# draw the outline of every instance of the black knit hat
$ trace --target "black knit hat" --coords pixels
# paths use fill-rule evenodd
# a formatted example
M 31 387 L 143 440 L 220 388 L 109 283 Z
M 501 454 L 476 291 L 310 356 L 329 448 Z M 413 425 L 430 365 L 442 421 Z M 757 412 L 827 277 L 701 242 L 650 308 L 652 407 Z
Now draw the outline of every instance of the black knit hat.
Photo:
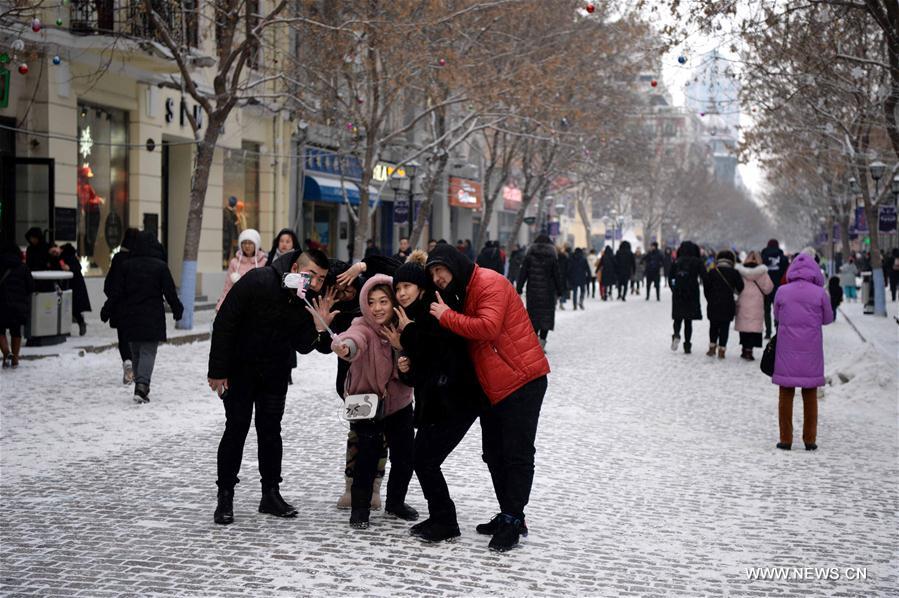
M 410 261 L 401 265 L 396 271 L 393 277 L 394 289 L 400 282 L 406 282 L 414 284 L 423 290 L 427 285 L 428 281 L 428 277 L 424 268 L 417 262 Z

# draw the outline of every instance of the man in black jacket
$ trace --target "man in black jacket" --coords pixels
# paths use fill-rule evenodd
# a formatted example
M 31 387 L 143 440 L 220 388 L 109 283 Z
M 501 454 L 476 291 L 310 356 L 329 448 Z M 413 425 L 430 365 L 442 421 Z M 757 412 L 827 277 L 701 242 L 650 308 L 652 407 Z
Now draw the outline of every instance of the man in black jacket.
M 304 251 L 296 250 L 281 257 L 271 266 L 251 270 L 234 285 L 221 306 L 214 322 L 209 360 L 208 383 L 221 396 L 225 409 L 226 425 L 218 450 L 218 501 L 213 520 L 220 525 L 233 523 L 233 496 L 246 438 L 255 407 L 262 495 L 258 511 L 282 517 L 294 517 L 298 511 L 280 496 L 282 448 L 281 428 L 293 350 L 306 354 L 314 349 L 320 338 L 317 324 L 294 289 L 284 288 L 282 281 L 288 272 L 307 274 L 310 279 L 306 297 L 310 297 L 321 289 L 329 268 L 328 258 L 320 251 L 311 249 Z
M 773 283 L 775 289 L 764 297 L 765 339 L 771 338 L 772 321 L 771 318 L 771 309 L 777 290 L 781 283 L 782 278 L 788 268 L 789 263 L 783 251 L 779 246 L 779 242 L 775 239 L 770 239 L 766 248 L 762 250 L 761 255 L 763 262 L 767 267 L 769 276 Z
M 651 292 L 651 288 L 654 283 L 656 290 L 657 301 L 660 301 L 660 275 L 663 268 L 664 260 L 657 242 L 652 242 L 650 251 L 641 259 L 645 267 L 645 275 L 647 284 L 646 289 L 646 300 L 649 301 Z

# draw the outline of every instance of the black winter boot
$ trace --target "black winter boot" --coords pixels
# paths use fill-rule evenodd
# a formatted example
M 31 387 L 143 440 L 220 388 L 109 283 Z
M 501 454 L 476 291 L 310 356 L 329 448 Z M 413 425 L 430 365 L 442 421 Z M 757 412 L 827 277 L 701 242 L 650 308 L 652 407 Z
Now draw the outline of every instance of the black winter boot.
M 500 526 L 500 521 L 503 513 L 499 513 L 492 518 L 489 522 L 476 526 L 477 533 L 484 535 L 494 535 L 498 530 Z M 521 536 L 528 536 L 528 529 L 524 518 L 521 519 Z
M 370 509 L 364 508 L 366 509 L 352 509 L 349 523 L 352 528 L 359 529 L 367 529 L 369 526 Z
M 227 525 L 233 523 L 233 505 L 234 489 L 223 489 L 219 488 L 217 496 L 217 506 L 214 513 L 214 523 L 222 525 Z
M 285 518 L 291 518 L 296 516 L 298 511 L 281 497 L 278 485 L 268 489 L 264 489 L 262 495 L 259 507 L 259 512 L 273 515 Z
M 419 517 L 419 513 L 413 508 L 407 504 L 403 503 L 398 505 L 392 505 L 388 504 L 385 509 L 385 512 L 407 521 L 416 521 Z
M 429 524 L 419 529 L 414 535 L 425 542 L 434 543 L 454 540 L 461 536 L 461 532 L 456 522 L 440 522 L 428 519 Z
M 499 520 L 499 527 L 489 543 L 489 548 L 494 551 L 503 552 L 510 550 L 519 544 L 523 523 L 520 519 L 508 514 L 501 514 Z
M 686 340 L 683 344 L 684 353 L 687 354 L 691 354 L 692 343 L 690 342 L 686 342 Z
M 150 400 L 148 396 L 149 392 L 149 385 L 142 383 L 136 383 L 134 392 L 133 399 L 137 404 L 148 403 Z

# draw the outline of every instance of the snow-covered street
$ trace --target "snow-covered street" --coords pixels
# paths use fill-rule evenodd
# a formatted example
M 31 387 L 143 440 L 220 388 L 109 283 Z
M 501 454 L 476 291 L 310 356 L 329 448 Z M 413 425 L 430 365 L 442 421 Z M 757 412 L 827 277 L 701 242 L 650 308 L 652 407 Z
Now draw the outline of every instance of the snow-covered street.
M 842 315 L 825 332 L 828 385 L 820 402 L 818 452 L 777 450 L 777 390 L 754 363 L 741 362 L 735 332 L 725 361 L 704 356 L 708 322 L 695 324 L 693 355 L 670 352 L 669 292 L 664 288 L 662 304 L 633 297 L 627 303 L 587 300 L 587 311 L 560 311 L 547 345 L 552 371 L 537 438 L 537 471 L 527 517 L 530 534 L 518 549 L 506 554 L 492 553 L 473 527 L 498 511 L 489 476 L 480 454 L 480 430 L 476 424 L 444 469 L 458 509 L 462 538 L 453 544 L 427 545 L 408 535 L 408 523 L 374 512 L 370 530 L 350 530 L 347 512 L 334 508 L 342 487 L 345 431 L 334 390 L 335 356 L 300 356 L 284 419 L 284 498 L 301 509 L 295 520 L 259 515 L 255 432 L 251 430 L 235 502 L 235 524 L 214 526 L 216 449 L 225 417 L 219 399 L 205 385 L 209 341 L 160 347 L 149 405 L 136 406 L 122 381 L 117 351 L 85 354 L 61 347 L 60 356 L 24 362 L 18 370 L 0 372 L 2 589 L 3 595 L 172 596 L 387 595 L 793 596 L 798 595 L 883 596 L 899 594 L 899 450 L 897 446 L 897 327 L 892 318 L 864 322 L 878 328 L 876 344 L 864 343 Z M 759 567 L 836 568 L 838 575 L 822 579 L 808 573 L 786 580 L 749 580 Z M 414 479 L 408 502 L 424 513 L 427 507 Z M 848 579 L 846 569 L 866 569 L 867 580 Z M 793 426 L 801 431 L 801 402 L 797 399 Z

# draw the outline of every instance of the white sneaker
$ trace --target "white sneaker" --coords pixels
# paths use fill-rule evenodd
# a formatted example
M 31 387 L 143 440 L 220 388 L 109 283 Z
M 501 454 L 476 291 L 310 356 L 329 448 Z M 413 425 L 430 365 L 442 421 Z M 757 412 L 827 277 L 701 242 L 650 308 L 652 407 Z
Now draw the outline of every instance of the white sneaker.
M 681 338 L 677 335 L 672 335 L 671 347 L 671 351 L 677 352 Z
M 122 383 L 126 385 L 133 383 L 134 377 L 133 369 L 131 360 L 125 360 L 123 363 L 123 376 Z

